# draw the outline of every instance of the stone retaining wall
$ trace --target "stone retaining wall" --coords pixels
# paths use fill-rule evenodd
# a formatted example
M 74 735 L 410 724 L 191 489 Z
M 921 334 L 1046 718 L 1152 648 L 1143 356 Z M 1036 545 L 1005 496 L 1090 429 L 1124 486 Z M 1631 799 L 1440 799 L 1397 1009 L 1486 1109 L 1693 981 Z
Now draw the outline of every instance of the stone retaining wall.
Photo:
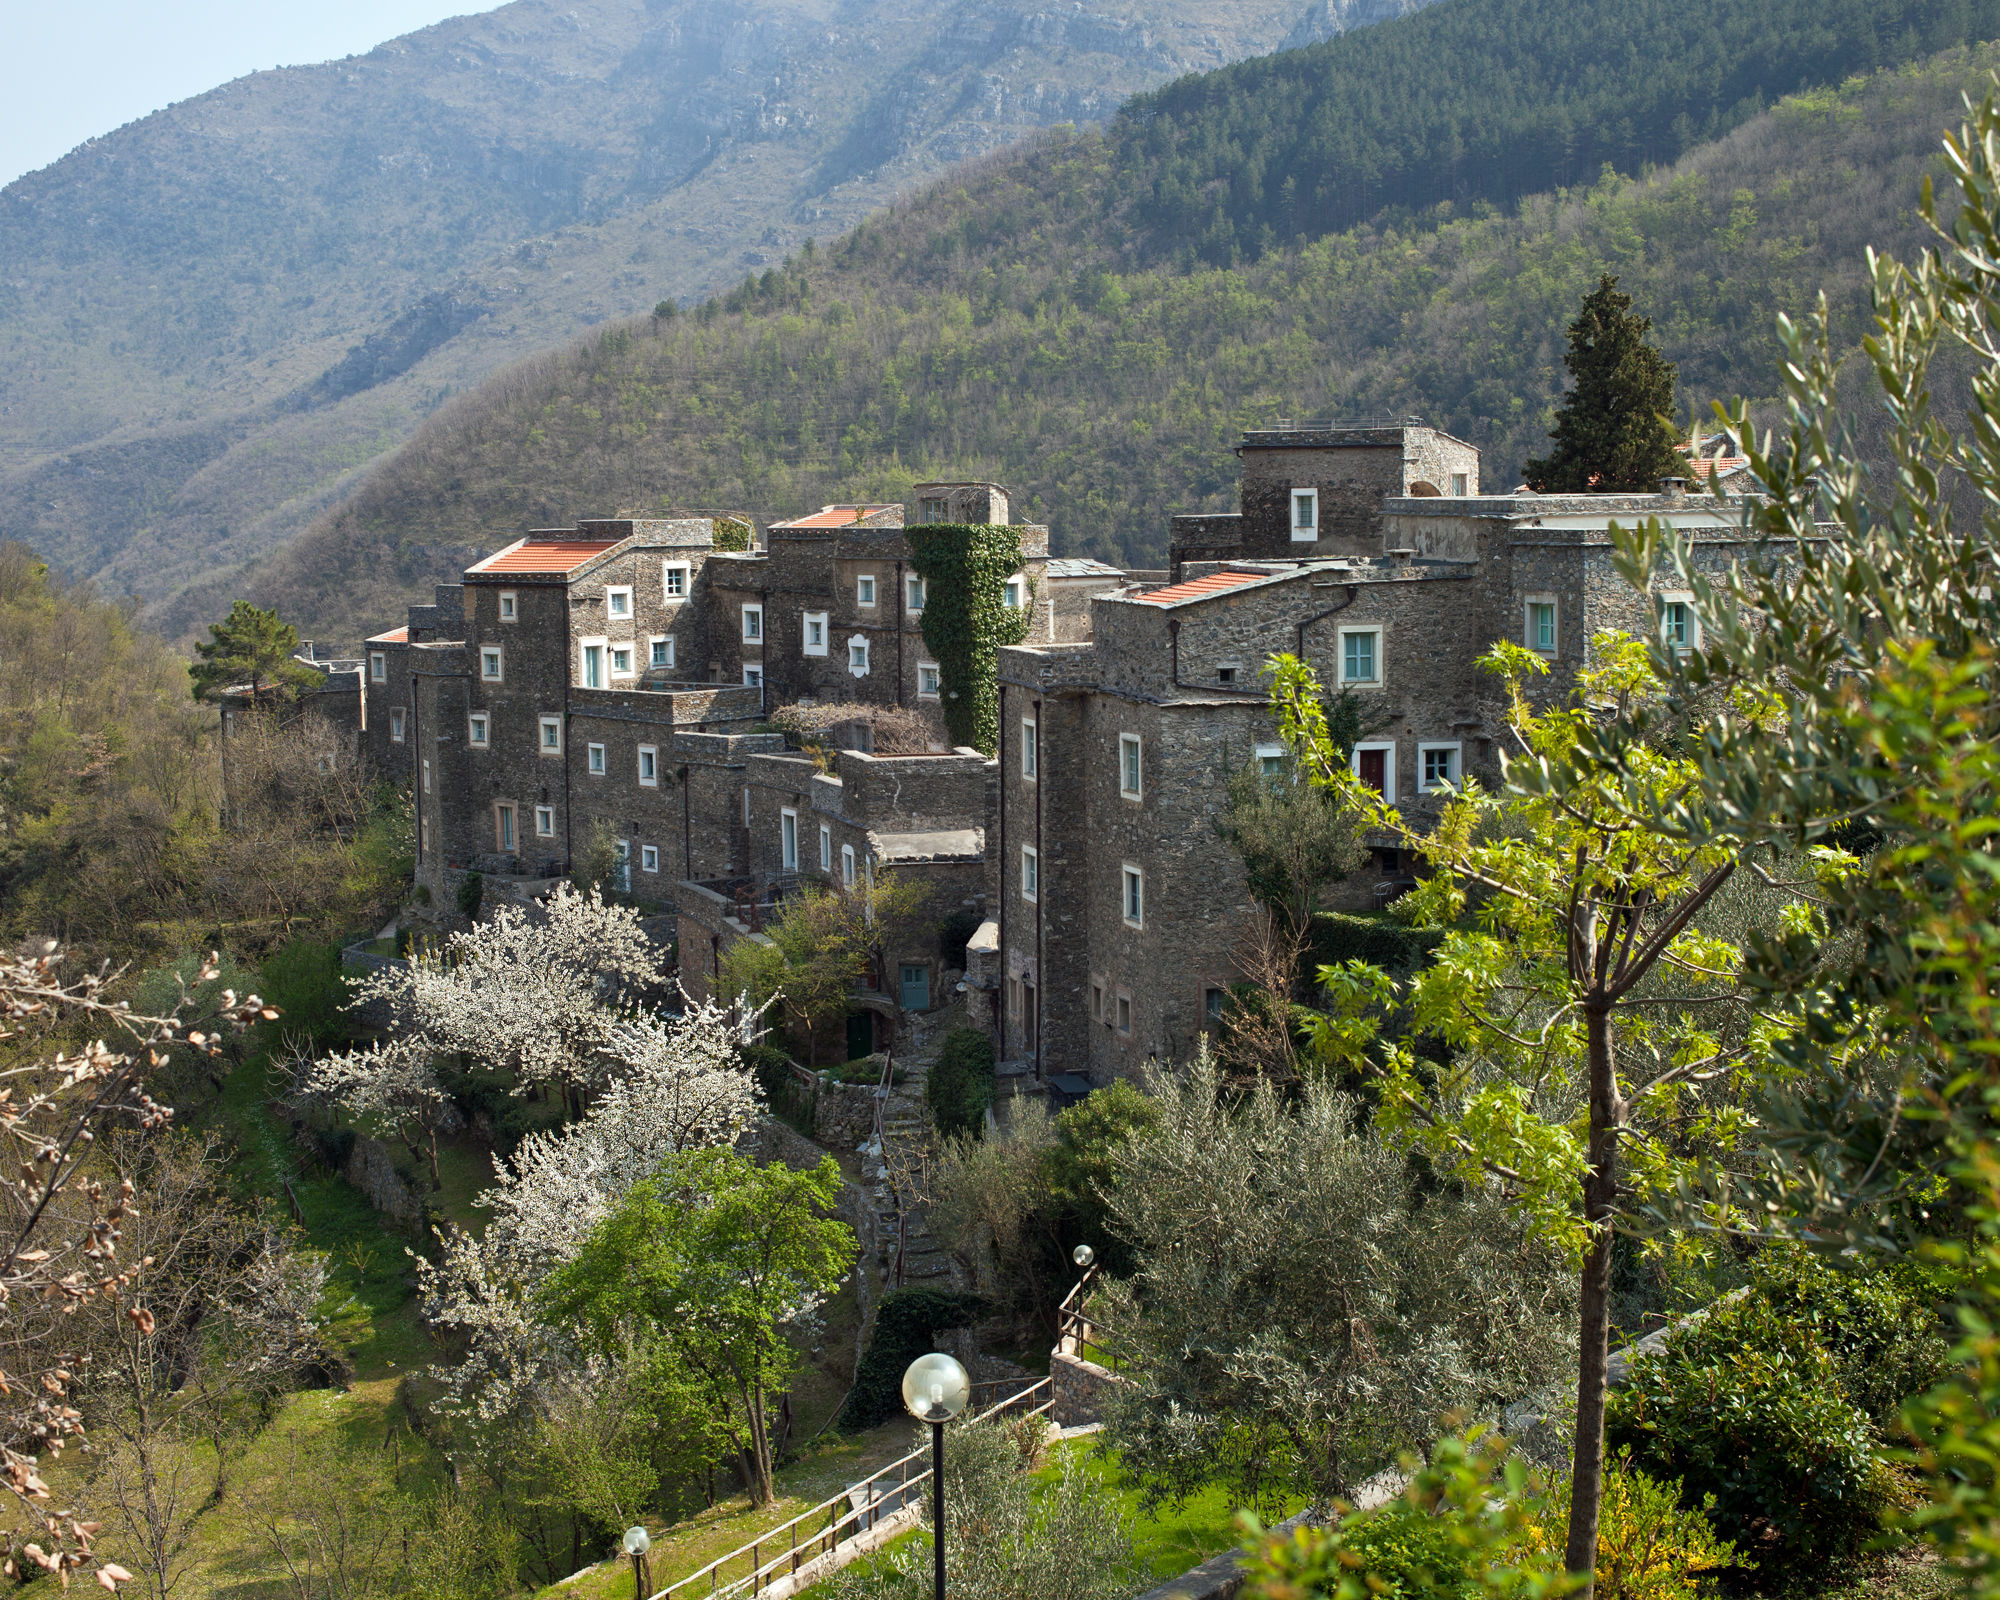
M 1104 1400 L 1111 1387 L 1122 1381 L 1115 1373 L 1098 1364 L 1057 1349 L 1050 1356 L 1050 1373 L 1052 1380 L 1052 1414 L 1057 1423 L 1066 1428 L 1101 1422 Z

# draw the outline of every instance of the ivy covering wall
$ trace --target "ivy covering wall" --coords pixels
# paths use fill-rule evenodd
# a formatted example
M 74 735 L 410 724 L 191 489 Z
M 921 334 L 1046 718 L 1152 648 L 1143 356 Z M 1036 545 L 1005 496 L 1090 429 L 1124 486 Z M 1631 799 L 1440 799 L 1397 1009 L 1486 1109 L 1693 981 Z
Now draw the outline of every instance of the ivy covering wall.
M 1003 646 L 1021 643 L 1026 637 L 1033 609 L 1031 595 L 1019 609 L 1004 605 L 1005 582 L 1021 568 L 1022 556 L 1017 528 L 999 525 L 942 523 L 906 528 L 912 567 L 926 584 L 926 602 L 921 621 L 922 636 L 940 669 L 940 693 L 949 737 L 954 746 L 970 746 L 992 756 L 998 741 L 997 651 Z

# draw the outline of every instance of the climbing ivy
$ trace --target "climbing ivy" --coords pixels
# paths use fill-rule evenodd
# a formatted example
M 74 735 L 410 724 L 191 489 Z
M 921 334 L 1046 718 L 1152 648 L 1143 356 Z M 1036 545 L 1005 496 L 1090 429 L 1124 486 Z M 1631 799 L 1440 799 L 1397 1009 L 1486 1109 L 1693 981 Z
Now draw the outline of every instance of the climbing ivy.
M 948 733 L 953 745 L 972 746 L 991 756 L 998 748 L 997 652 L 1001 647 L 1020 643 L 1026 636 L 1032 613 L 1032 596 L 1017 610 L 1004 606 L 1004 583 L 1021 568 L 1022 556 L 1017 528 L 986 524 L 929 524 L 906 529 L 913 569 L 926 583 L 926 604 L 922 616 L 922 636 L 940 668 L 940 692 Z
M 754 527 L 747 518 L 731 515 L 715 517 L 713 524 L 713 548 L 719 551 L 744 552 L 751 548 Z

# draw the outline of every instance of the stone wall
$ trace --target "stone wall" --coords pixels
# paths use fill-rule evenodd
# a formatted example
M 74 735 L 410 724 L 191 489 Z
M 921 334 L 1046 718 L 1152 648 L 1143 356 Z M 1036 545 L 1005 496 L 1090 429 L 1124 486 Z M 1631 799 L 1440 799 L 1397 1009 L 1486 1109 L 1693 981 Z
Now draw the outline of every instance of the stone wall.
M 1103 1422 L 1103 1409 L 1108 1391 L 1122 1381 L 1106 1367 L 1057 1349 L 1050 1355 L 1050 1374 L 1052 1381 L 1052 1415 L 1061 1427 L 1070 1428 Z
M 341 1174 L 362 1193 L 374 1209 L 398 1223 L 413 1228 L 421 1223 L 425 1210 L 424 1202 L 401 1177 L 388 1147 L 379 1140 L 358 1135 Z

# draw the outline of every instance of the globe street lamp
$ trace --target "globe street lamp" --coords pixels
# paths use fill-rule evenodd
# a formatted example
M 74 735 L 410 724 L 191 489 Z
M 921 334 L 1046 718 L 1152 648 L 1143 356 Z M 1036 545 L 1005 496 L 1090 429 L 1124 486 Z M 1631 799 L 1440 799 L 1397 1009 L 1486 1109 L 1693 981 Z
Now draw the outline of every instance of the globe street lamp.
M 932 1426 L 932 1454 L 935 1600 L 945 1600 L 945 1520 L 943 1458 L 944 1424 L 964 1410 L 970 1398 L 970 1379 L 964 1367 L 947 1353 L 935 1352 L 918 1358 L 907 1368 L 902 1385 L 903 1401 L 911 1416 Z
M 646 1555 L 650 1547 L 650 1537 L 645 1527 L 636 1525 L 625 1531 L 622 1542 L 624 1550 L 632 1559 L 635 1581 L 635 1600 L 647 1600 L 649 1588 L 649 1576 L 646 1570 Z

